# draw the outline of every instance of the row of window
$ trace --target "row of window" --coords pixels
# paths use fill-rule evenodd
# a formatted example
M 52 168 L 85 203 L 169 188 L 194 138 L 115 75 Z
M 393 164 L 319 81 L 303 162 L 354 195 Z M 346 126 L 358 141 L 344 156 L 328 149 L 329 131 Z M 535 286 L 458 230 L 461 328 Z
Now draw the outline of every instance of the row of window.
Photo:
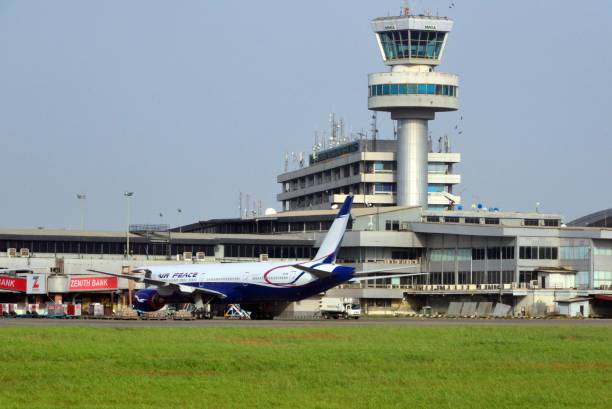
M 119 242 L 65 241 L 37 240 L 0 240 L 0 248 L 6 249 L 11 248 L 19 249 L 26 248 L 32 253 L 97 255 L 124 255 L 126 251 L 126 243 Z M 205 245 L 154 243 L 148 243 L 130 242 L 130 253 L 134 255 L 153 256 L 161 256 L 179 254 L 186 252 L 190 252 L 194 253 L 202 252 L 209 256 L 214 256 L 214 245 Z
M 496 247 L 464 249 L 466 248 L 454 249 L 432 249 L 430 252 L 430 260 L 434 262 L 454 262 L 456 257 L 456 261 L 488 260 L 514 259 L 515 255 L 514 247 L 510 246 L 506 247 Z
M 428 84 L 379 84 L 369 86 L 369 97 L 393 95 L 437 95 L 442 96 L 457 97 L 457 86 L 450 85 Z
M 558 227 L 559 225 L 559 220 L 557 219 L 544 219 L 543 221 L 543 225 L 547 227 Z M 540 219 L 524 219 L 523 224 L 525 226 L 540 226 Z
M 399 283 L 404 284 L 421 285 L 430 284 L 448 285 L 463 284 L 509 284 L 514 282 L 514 270 L 505 270 L 503 271 L 459 271 L 455 277 L 455 272 L 433 272 L 429 274 L 429 277 L 426 275 L 415 276 L 401 279 Z
M 274 246 L 250 244 L 233 244 L 224 246 L 224 256 L 235 258 L 239 257 L 248 258 L 257 258 L 262 254 L 266 254 L 271 258 L 305 259 L 311 259 L 316 253 L 317 249 L 306 246 Z
M 432 223 L 439 223 L 443 221 L 446 223 L 460 223 L 460 218 L 456 216 L 446 216 L 443 218 L 439 216 L 430 215 L 426 217 L 426 221 Z M 481 219 L 477 217 L 465 217 L 463 221 L 467 224 L 481 224 Z M 484 224 L 491 225 L 496 225 L 500 224 L 500 218 L 484 218 Z M 432 208 L 430 205 L 430 211 Z
M 594 288 L 599 288 L 603 286 L 612 286 L 612 272 L 608 271 L 595 271 L 594 274 L 593 278 L 594 278 L 593 284 Z
M 548 247 L 526 246 L 520 246 L 519 251 L 519 259 L 529 259 L 552 260 L 558 260 L 558 247 Z
M 386 60 L 416 58 L 439 59 L 441 50 L 446 36 L 445 32 L 430 31 L 424 30 L 396 30 L 379 33 L 379 37 Z
M 560 249 L 560 259 L 565 260 L 584 260 L 588 259 L 589 255 L 589 247 L 585 246 L 561 246 Z
M 594 249 L 594 253 L 595 255 L 608 256 L 612 256 L 612 248 L 603 248 L 595 247 Z

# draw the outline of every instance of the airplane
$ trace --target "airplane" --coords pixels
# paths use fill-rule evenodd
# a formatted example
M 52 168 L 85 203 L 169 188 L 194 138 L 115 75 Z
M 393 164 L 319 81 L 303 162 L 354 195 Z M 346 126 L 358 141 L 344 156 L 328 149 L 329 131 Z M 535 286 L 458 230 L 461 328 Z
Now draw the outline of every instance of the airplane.
M 251 317 L 255 319 L 270 319 L 279 314 L 288 303 L 308 298 L 344 283 L 368 280 L 419 275 L 424 273 L 386 275 L 382 276 L 363 275 L 352 267 L 340 265 L 335 263 L 350 216 L 353 196 L 347 196 L 314 258 L 310 261 L 299 263 L 275 262 L 219 263 L 137 267 L 132 270 L 136 275 L 131 275 L 93 270 L 88 271 L 127 279 L 147 284 L 147 288 L 137 291 L 133 299 L 133 307 L 140 312 L 153 312 L 161 309 L 167 304 L 175 304 L 188 303 L 195 304 L 195 315 L 199 318 L 208 317 L 206 312 L 210 304 L 217 305 L 239 304 L 244 308 L 252 311 Z M 406 269 L 405 266 L 374 270 L 378 272 Z

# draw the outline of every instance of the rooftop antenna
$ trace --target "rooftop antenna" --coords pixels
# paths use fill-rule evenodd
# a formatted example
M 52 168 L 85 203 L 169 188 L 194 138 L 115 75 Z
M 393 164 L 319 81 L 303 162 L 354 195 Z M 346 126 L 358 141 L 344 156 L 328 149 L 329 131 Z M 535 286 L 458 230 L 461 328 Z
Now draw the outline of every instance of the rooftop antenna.
M 409 0 L 403 0 L 403 6 L 402 15 L 405 16 L 409 16 L 410 14 L 410 7 Z
M 428 134 L 428 152 L 432 153 L 433 152 L 433 148 L 432 135 L 430 131 Z
M 285 173 L 288 172 L 289 159 L 289 155 L 286 151 L 284 158 L 284 171 Z
M 243 195 L 241 191 L 239 194 L 239 213 L 241 219 L 242 217 L 242 209 Z
M 375 111 L 374 110 L 372 116 L 371 121 L 371 131 L 372 139 L 375 140 L 377 139 L 378 132 L 377 125 L 377 112 Z

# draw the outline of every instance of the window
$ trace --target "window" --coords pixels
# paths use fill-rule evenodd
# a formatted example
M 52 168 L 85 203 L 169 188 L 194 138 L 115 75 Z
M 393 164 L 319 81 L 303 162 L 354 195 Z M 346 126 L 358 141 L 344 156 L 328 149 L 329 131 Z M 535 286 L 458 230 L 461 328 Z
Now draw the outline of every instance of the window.
M 527 226 L 539 226 L 540 219 L 524 219 L 524 225 Z
M 485 272 L 483 271 L 473 271 L 472 274 L 472 283 L 475 284 L 484 284 L 485 282 Z
M 432 193 L 441 192 L 445 191 L 445 185 L 443 184 L 429 184 L 428 187 L 428 193 Z
M 386 220 L 385 225 L 385 230 L 390 231 L 399 231 L 399 220 Z
M 520 271 L 519 276 L 519 283 L 528 283 L 533 280 L 537 280 L 537 273 L 533 271 Z
M 395 192 L 395 184 L 393 183 L 375 183 L 374 186 L 374 192 L 375 194 L 379 193 L 383 193 L 390 194 Z
M 549 227 L 558 227 L 559 225 L 559 220 L 557 219 L 545 219 L 544 222 L 544 226 Z
M 472 251 L 472 260 L 484 260 L 485 258 L 485 249 L 483 248 L 473 248 Z
M 480 218 L 474 217 L 466 217 L 465 219 L 465 223 L 468 224 L 480 224 Z
M 515 251 L 514 247 L 503 247 L 502 250 L 502 259 L 514 259 L 515 253 L 514 255 Z
M 595 271 L 593 276 L 594 282 L 593 281 L 594 288 L 602 288 L 600 287 L 609 288 L 612 284 L 612 272 L 606 271 Z
M 455 284 L 455 277 L 454 272 L 444 272 L 443 275 L 443 284 Z
M 490 225 L 499 225 L 500 223 L 499 219 L 497 218 L 485 218 L 485 224 Z
M 595 255 L 608 256 L 612 256 L 612 248 L 608 248 L 596 247 L 594 249 L 594 253 Z
M 470 261 L 471 259 L 472 253 L 471 249 L 457 249 L 457 260 L 460 261 Z
M 514 282 L 514 271 L 508 270 L 502 272 L 502 284 L 509 284 L 513 282 Z
M 537 259 L 537 252 L 538 248 L 534 246 L 521 246 L 519 249 L 519 255 L 520 259 Z
M 458 284 L 470 284 L 470 272 L 468 271 L 462 271 L 458 273 Z
M 488 271 L 487 274 L 487 283 L 490 284 L 499 284 L 500 282 L 500 272 L 498 271 Z
M 550 260 L 554 260 L 558 259 L 558 247 L 546 247 L 524 246 L 519 247 L 519 255 L 520 259 L 533 259 Z
M 487 248 L 487 259 L 491 259 L 489 260 L 496 259 L 500 259 L 500 248 L 498 247 L 489 247 L 491 248 Z
M 431 173 L 442 174 L 446 174 L 448 171 L 448 165 L 445 163 L 433 162 L 435 163 L 429 163 L 428 166 L 428 172 Z
M 448 217 L 445 217 L 445 222 L 448 223 L 459 223 L 459 217 L 450 216 L 446 216 Z
M 427 222 L 432 222 L 439 223 L 440 221 L 440 217 L 438 216 L 427 216 Z
M 565 246 L 560 248 L 560 258 L 564 260 L 583 260 L 588 259 L 589 247 L 583 246 L 569 247 Z

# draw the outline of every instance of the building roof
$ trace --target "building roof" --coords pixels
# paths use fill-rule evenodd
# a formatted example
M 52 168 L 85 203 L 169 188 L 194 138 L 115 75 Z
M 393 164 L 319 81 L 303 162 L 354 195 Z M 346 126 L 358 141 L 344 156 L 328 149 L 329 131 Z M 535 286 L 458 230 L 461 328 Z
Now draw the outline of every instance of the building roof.
M 569 226 L 576 226 L 599 227 L 608 227 L 612 228 L 612 208 L 599 211 L 584 216 L 574 220 L 568 223 Z
M 126 237 L 126 232 L 116 231 L 93 231 L 50 229 L 0 229 L 0 239 L 7 240 L 53 240 L 76 241 L 105 241 L 114 242 L 125 241 Z M 209 243 L 213 244 L 220 243 L 234 243 L 257 242 L 265 241 L 266 243 L 275 242 L 290 245 L 312 245 L 312 239 L 296 233 L 267 235 L 257 234 L 232 234 L 210 233 L 185 233 L 171 232 L 171 239 L 173 243 Z M 129 240 L 135 242 L 146 241 L 146 237 L 132 233 Z

